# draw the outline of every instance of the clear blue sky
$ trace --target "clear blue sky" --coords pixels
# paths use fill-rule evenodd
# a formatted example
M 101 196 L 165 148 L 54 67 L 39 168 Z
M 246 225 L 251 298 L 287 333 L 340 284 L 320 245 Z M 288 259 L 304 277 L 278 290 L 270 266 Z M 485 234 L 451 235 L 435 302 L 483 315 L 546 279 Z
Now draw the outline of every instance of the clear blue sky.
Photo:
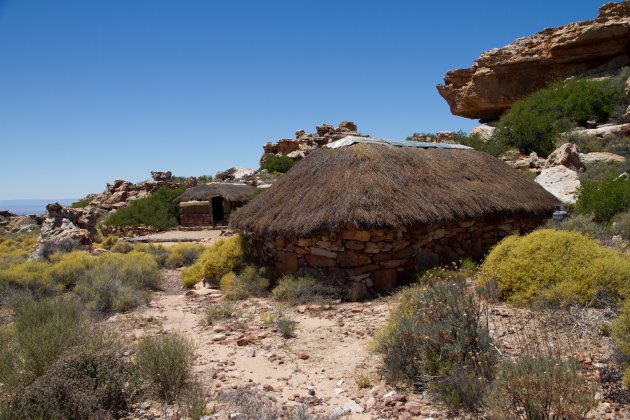
M 104 190 L 105 183 L 118 177 L 137 182 L 147 178 L 151 170 L 169 170 L 178 175 L 210 174 L 232 166 L 256 167 L 265 142 L 292 136 L 298 128 L 313 132 L 315 124 L 355 120 L 361 132 L 388 139 L 402 139 L 415 131 L 470 130 L 477 122 L 453 116 L 435 88 L 448 69 L 470 66 L 480 53 L 549 27 L 596 17 L 600 0 L 463 1 L 381 0 L 265 0 L 181 0 L 0 0 L 0 199 L 77 197 Z

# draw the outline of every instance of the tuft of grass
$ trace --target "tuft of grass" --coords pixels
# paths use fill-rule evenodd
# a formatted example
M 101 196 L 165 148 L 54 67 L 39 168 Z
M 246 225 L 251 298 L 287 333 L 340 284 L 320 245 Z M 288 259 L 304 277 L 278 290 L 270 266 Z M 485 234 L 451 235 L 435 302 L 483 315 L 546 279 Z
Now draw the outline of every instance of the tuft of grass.
M 364 374 L 360 374 L 355 377 L 355 381 L 359 389 L 361 389 L 370 388 L 372 384 L 371 380 L 368 374 L 362 373 Z
M 88 196 L 84 198 L 76 201 L 71 204 L 72 209 L 73 208 L 83 208 L 87 206 L 93 201 L 94 197 L 92 196 Z
M 234 303 L 228 300 L 224 300 L 220 302 L 209 306 L 205 313 L 205 321 L 207 325 L 213 325 L 216 321 L 232 317 L 234 310 Z
M 176 332 L 145 338 L 139 346 L 136 356 L 136 363 L 145 376 L 154 386 L 159 396 L 166 401 L 172 401 L 186 386 L 191 377 L 191 362 L 194 356 L 194 346 L 191 340 L 177 333 Z
M 279 301 L 294 305 L 316 302 L 323 302 L 336 299 L 345 294 L 340 288 L 321 279 L 317 279 L 308 275 L 302 276 L 284 275 L 278 282 L 272 293 L 274 298 Z

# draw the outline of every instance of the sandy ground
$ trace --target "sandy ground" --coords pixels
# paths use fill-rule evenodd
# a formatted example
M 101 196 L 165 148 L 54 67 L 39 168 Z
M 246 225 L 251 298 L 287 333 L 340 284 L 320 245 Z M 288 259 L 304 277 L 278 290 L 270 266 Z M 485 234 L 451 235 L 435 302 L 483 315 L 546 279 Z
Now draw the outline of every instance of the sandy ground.
M 227 391 L 256 389 L 286 407 L 307 406 L 310 412 L 323 414 L 342 413 L 353 419 L 408 418 L 447 418 L 447 412 L 434 397 L 426 393 L 420 394 L 386 384 L 379 375 L 380 358 L 369 350 L 375 330 L 386 320 L 390 309 L 396 302 L 395 296 L 369 302 L 290 307 L 282 306 L 270 299 L 253 298 L 236 304 L 233 317 L 208 326 L 204 321 L 205 309 L 223 300 L 220 291 L 201 287 L 189 292 L 180 289 L 178 270 L 166 271 L 164 291 L 156 293 L 148 306 L 128 314 L 117 315 L 110 321 L 131 344 L 148 335 L 171 331 L 177 331 L 191 338 L 196 345 L 195 371 L 206 386 L 209 399 L 208 408 L 214 418 L 228 418 L 233 409 L 219 402 L 219 397 Z M 606 314 L 592 310 L 535 315 L 530 311 L 505 305 L 493 305 L 490 309 L 490 329 L 500 351 L 507 357 L 519 355 L 524 347 L 541 338 L 552 342 L 582 362 L 584 374 L 596 382 L 600 380 L 600 369 L 606 366 L 612 353 L 612 340 L 608 337 L 602 337 L 596 324 L 604 321 Z M 263 322 L 265 314 L 280 310 L 284 316 L 297 321 L 296 338 L 284 339 L 274 325 Z M 628 407 L 602 400 L 604 392 L 600 387 L 600 405 L 591 413 L 590 418 L 630 418 Z M 140 418 L 169 418 L 177 408 L 155 404 L 145 406 Z M 360 378 L 367 381 L 361 389 L 356 381 Z
M 164 244 L 182 242 L 204 242 L 209 243 L 217 239 L 227 231 L 216 229 L 213 230 L 183 231 L 173 230 L 127 239 L 132 242 L 152 242 L 156 243 L 158 242 Z

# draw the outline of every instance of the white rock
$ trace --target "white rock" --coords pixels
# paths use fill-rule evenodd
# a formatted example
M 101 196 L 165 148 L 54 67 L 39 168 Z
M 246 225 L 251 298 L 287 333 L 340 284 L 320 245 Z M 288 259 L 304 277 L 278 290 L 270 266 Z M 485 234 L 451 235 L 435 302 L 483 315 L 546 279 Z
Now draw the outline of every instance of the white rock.
M 340 388 L 335 388 L 334 390 L 334 394 L 337 395 L 339 395 L 345 392 L 346 391 Z
M 395 395 L 397 391 L 393 390 L 391 391 L 390 391 L 383 395 L 383 399 L 386 399 Z
M 553 167 L 542 170 L 540 174 L 535 180 L 539 185 L 565 203 L 575 203 L 576 199 L 576 192 L 580 185 L 579 177 L 577 172 L 564 166 L 555 166 Z
M 607 152 L 592 152 L 590 153 L 580 154 L 580 159 L 583 164 L 588 165 L 603 163 L 623 162 L 626 160 L 623 156 Z
M 496 129 L 496 128 L 485 124 L 481 124 L 473 129 L 470 134 L 471 136 L 476 135 L 478 136 L 480 140 L 486 141 L 491 138 L 494 133 Z
M 344 411 L 348 411 L 352 413 L 361 413 L 364 411 L 363 407 L 362 407 L 353 400 L 349 400 L 349 401 L 345 403 L 343 407 Z

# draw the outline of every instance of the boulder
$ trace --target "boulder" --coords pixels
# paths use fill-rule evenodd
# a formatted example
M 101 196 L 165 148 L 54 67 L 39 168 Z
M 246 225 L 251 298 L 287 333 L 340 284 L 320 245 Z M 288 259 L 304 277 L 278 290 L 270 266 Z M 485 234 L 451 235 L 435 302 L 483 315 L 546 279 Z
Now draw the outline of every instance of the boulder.
M 607 152 L 590 152 L 592 153 L 580 154 L 580 161 L 585 165 L 590 165 L 604 163 L 622 163 L 626 161 L 626 158 L 623 156 Z
M 92 241 L 96 234 L 96 224 L 97 216 L 95 212 L 89 210 L 72 208 L 63 206 L 58 203 L 54 203 L 46 206 L 47 214 L 42 224 L 39 240 L 39 246 L 35 253 L 35 257 L 47 257 L 54 252 L 64 251 L 66 252 L 75 249 L 87 249 L 91 246 Z
M 630 124 L 607 124 L 591 129 L 582 129 L 574 130 L 569 134 L 580 136 L 593 137 L 604 140 L 608 140 L 613 139 L 617 137 L 630 137 Z
M 546 86 L 551 82 L 590 72 L 595 73 L 618 69 L 630 63 L 628 52 L 628 40 L 630 36 L 630 2 L 607 3 L 600 7 L 597 19 L 573 23 L 556 28 L 546 29 L 531 36 L 517 39 L 510 45 L 482 53 L 471 68 L 448 71 L 444 78 L 444 83 L 437 86 L 438 92 L 449 103 L 452 114 L 484 121 L 495 121 L 517 100 Z
M 577 171 L 570 169 L 564 165 L 560 165 L 541 170 L 543 171 L 536 177 L 535 182 L 542 186 L 546 190 L 552 194 L 564 203 L 571 204 L 575 203 L 576 199 L 576 194 L 579 187 L 580 183 Z
M 219 181 L 240 181 L 254 174 L 255 171 L 247 168 L 232 167 L 224 171 L 218 172 L 217 173 L 214 178 Z
M 494 134 L 496 128 L 486 124 L 482 124 L 478 126 L 474 128 L 473 128 L 470 134 L 472 136 L 477 136 L 480 140 L 485 141 L 489 140 Z
M 565 143 L 552 152 L 548 157 L 544 166 L 546 168 L 561 165 L 566 167 L 575 171 L 579 171 L 584 169 L 584 165 L 580 162 L 580 152 L 578 146 L 572 143 Z
M 151 176 L 153 180 L 157 182 L 162 181 L 169 181 L 172 179 L 172 175 L 171 171 L 151 171 Z

